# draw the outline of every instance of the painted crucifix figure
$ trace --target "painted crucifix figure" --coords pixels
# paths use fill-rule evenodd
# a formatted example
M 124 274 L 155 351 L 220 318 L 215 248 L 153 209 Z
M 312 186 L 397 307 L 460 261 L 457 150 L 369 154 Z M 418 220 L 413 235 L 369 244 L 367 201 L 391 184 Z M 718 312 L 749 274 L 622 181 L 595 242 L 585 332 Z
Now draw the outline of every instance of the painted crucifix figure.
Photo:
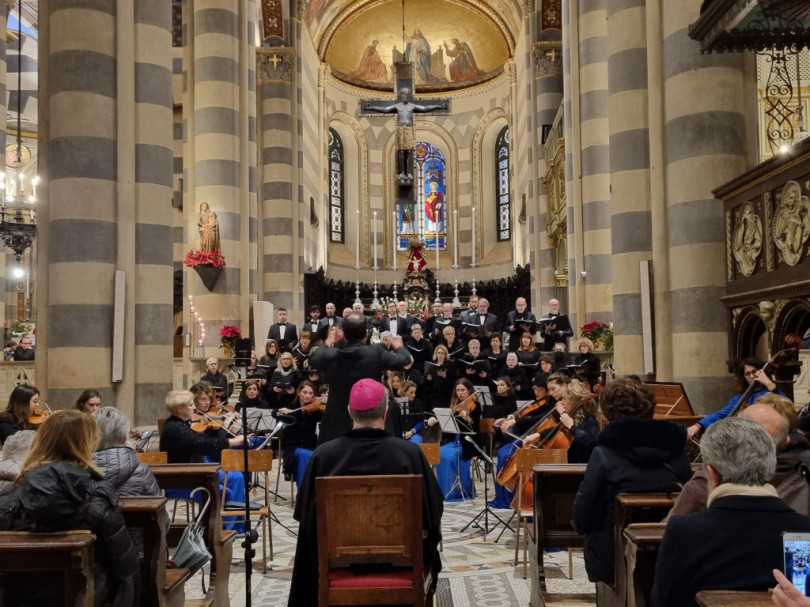
M 448 114 L 450 109 L 450 101 L 446 99 L 426 99 L 416 100 L 413 96 L 414 87 L 413 82 L 413 63 L 396 62 L 396 85 L 397 99 L 393 102 L 385 100 L 372 100 L 362 101 L 360 107 L 360 115 L 365 116 L 380 114 L 397 114 L 397 169 L 399 185 L 411 185 L 413 181 L 414 128 L 413 123 L 414 114 Z

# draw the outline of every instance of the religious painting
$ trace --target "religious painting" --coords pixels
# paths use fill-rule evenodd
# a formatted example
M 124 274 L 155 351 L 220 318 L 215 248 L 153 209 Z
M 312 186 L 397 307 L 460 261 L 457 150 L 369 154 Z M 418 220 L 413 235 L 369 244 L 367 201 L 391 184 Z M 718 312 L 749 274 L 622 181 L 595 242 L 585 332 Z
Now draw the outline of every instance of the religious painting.
M 397 205 L 397 250 L 407 250 L 409 241 L 414 238 L 424 241 L 426 250 L 435 250 L 438 236 L 438 245 L 442 251 L 447 248 L 446 236 L 448 227 L 445 195 L 446 185 L 446 165 L 444 156 L 438 148 L 426 142 L 417 142 L 414 149 L 415 169 L 415 183 L 416 201 L 400 201 Z
M 375 39 L 365 50 L 358 64 L 357 68 L 348 74 L 350 78 L 372 82 L 377 82 L 386 83 L 390 81 L 387 68 L 380 57 L 377 47 L 380 41 Z
M 460 3 L 431 0 L 414 0 L 407 3 L 403 38 L 402 3 L 391 0 L 379 0 L 338 18 L 340 22 L 328 32 L 329 39 L 318 43 L 322 49 L 324 61 L 330 65 L 333 75 L 353 85 L 378 90 L 386 90 L 393 82 L 395 61 L 412 62 L 417 92 L 452 90 L 476 85 L 502 74 L 504 63 L 510 58 L 508 33 L 501 24 Z

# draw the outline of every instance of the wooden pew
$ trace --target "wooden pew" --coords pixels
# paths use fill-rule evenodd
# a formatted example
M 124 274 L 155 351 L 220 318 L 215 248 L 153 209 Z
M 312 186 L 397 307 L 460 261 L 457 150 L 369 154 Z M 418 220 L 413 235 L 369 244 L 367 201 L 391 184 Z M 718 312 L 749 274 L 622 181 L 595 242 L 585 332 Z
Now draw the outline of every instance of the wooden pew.
M 150 466 L 161 489 L 192 489 L 198 487 L 204 487 L 208 490 L 211 501 L 207 510 L 205 520 L 200 521 L 204 528 L 203 536 L 207 547 L 213 558 L 210 564 L 214 603 L 218 607 L 230 607 L 228 590 L 230 569 L 236 532 L 222 529 L 221 508 L 219 493 L 219 464 L 164 464 Z M 167 536 L 168 546 L 176 546 L 185 525 L 172 523 Z
M 39 583 L 46 584 L 53 583 L 61 577 L 62 591 L 65 605 L 85 607 L 94 607 L 94 548 L 95 536 L 88 531 L 67 531 L 56 533 L 0 532 L 0 572 L 6 573 L 21 572 L 31 573 L 44 572 Z
M 632 523 L 658 523 L 664 518 L 674 504 L 677 494 L 669 493 L 627 493 L 616 495 L 614 502 L 614 578 L 613 584 L 598 582 L 596 586 L 597 594 L 597 603 L 602 607 L 627 607 L 632 588 L 628 593 L 628 577 L 625 557 L 626 539 L 623 531 Z
M 120 506 L 128 530 L 139 530 L 143 543 L 143 558 L 141 564 L 141 607 L 182 607 L 185 602 L 184 585 L 189 576 L 189 569 L 167 569 L 167 539 L 168 521 L 165 497 L 120 496 Z
M 658 552 L 667 523 L 635 523 L 628 526 L 624 531 L 626 546 L 625 554 L 626 588 L 628 588 L 628 607 L 645 607 L 649 604 Z
M 696 594 L 696 601 L 703 607 L 773 607 L 770 591 L 764 591 L 759 592 L 743 591 L 713 590 L 711 591 L 701 591 Z
M 528 528 L 529 551 L 531 579 L 530 606 L 535 607 L 545 606 L 546 578 L 543 557 L 544 548 L 553 546 L 569 548 L 584 548 L 584 536 L 577 534 L 572 527 L 574 497 L 584 476 L 586 464 L 538 464 L 533 467 L 534 495 L 534 509 L 533 524 Z M 595 598 L 593 594 L 578 597 L 592 602 Z

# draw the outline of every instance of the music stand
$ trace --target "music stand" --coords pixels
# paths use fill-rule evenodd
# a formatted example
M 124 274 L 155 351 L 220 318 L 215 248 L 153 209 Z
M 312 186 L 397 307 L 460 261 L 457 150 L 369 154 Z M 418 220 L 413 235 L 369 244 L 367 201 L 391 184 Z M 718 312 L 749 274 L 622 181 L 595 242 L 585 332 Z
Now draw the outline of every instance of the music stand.
M 445 495 L 445 499 L 452 494 L 457 485 L 463 502 L 468 498 L 473 500 L 473 496 L 466 496 L 461 478 L 461 459 L 462 447 L 459 435 L 471 435 L 475 432 L 456 417 L 450 409 L 438 408 L 434 410 L 434 415 L 443 434 L 452 434 L 456 436 L 456 442 L 458 443 L 456 476 L 453 483 L 448 491 Z
M 488 385 L 481 385 L 479 386 L 475 386 L 475 391 L 481 395 L 481 403 L 482 407 L 489 407 L 493 405 L 491 389 Z
M 485 507 L 467 524 L 459 531 L 462 533 L 469 527 L 474 524 L 483 530 L 484 536 L 484 541 L 486 541 L 488 532 L 496 529 L 499 524 L 503 524 L 507 528 L 512 528 L 489 506 L 488 493 L 488 474 L 491 473 L 493 478 L 493 482 L 496 483 L 496 464 L 480 447 L 471 437 L 465 436 L 465 440 L 473 446 L 485 463 L 484 484 L 484 501 Z M 490 515 L 499 521 L 494 524 L 491 530 L 488 526 L 488 519 Z M 484 517 L 484 525 L 481 527 L 479 520 Z

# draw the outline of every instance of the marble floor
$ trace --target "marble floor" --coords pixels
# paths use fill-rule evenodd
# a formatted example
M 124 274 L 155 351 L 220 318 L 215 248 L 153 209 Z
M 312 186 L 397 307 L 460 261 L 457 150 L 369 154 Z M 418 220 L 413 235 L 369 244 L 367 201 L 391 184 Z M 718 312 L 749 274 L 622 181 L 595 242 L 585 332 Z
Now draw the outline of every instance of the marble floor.
M 473 526 L 461 531 L 483 508 L 484 502 L 480 497 L 469 503 L 446 503 L 442 524 L 444 541 L 442 556 L 443 562 L 435 603 L 439 607 L 501 607 L 524 606 L 529 604 L 529 580 L 522 578 L 522 566 L 514 567 L 514 533 L 506 530 L 499 542 L 494 542 L 503 527 L 499 527 L 484 538 L 482 530 Z M 271 508 L 278 519 L 272 523 L 274 555 L 266 574 L 254 570 L 251 579 L 252 605 L 265 607 L 286 606 L 295 548 L 295 532 L 297 524 L 293 519 L 289 498 L 290 484 L 282 481 L 278 489 L 283 498 Z M 551 598 L 547 607 L 595 605 L 594 586 L 586 580 L 581 552 L 574 552 L 573 580 L 568 579 L 568 552 L 546 553 L 547 581 Z M 232 566 L 230 582 L 231 606 L 245 605 L 246 576 L 243 560 L 235 560 Z M 199 574 L 185 586 L 187 599 L 203 599 Z M 234 547 L 234 559 L 243 559 L 243 551 L 238 540 Z M 507 518 L 510 511 L 496 511 Z M 260 544 L 256 555 L 261 556 Z

